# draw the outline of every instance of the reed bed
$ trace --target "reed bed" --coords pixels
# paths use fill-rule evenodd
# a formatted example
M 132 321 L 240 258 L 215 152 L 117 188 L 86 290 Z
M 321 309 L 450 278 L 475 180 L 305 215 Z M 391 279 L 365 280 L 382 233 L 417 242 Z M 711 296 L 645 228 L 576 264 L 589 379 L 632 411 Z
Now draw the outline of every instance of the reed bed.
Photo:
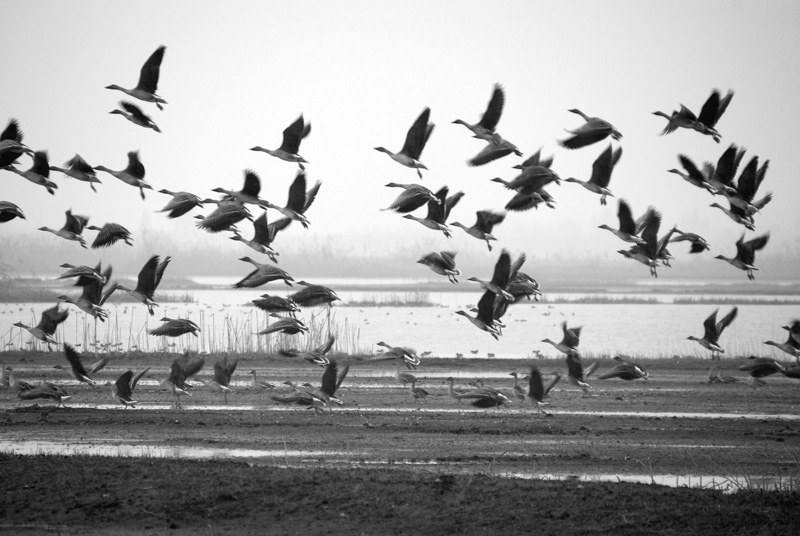
M 351 300 L 344 303 L 340 306 L 351 307 L 432 307 L 439 306 L 430 300 L 430 293 L 421 291 L 413 291 L 415 292 L 395 293 L 377 293 L 368 295 L 365 299 L 359 300 Z

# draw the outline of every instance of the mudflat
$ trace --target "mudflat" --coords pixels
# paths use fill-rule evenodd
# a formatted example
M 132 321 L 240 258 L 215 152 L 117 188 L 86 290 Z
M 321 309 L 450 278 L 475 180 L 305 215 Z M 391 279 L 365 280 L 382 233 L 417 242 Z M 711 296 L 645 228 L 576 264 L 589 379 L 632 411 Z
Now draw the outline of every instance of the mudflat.
M 513 399 L 511 371 L 524 375 L 534 364 L 544 373 L 567 370 L 563 360 L 428 359 L 413 373 L 429 396 L 419 401 L 394 378 L 395 364 L 367 363 L 341 355 L 335 359 L 352 365 L 337 394 L 344 404 L 320 413 L 271 399 L 291 391 L 282 381 L 319 383 L 323 369 L 296 360 L 241 357 L 228 400 L 200 384 L 173 409 L 173 395 L 158 386 L 174 356 L 119 354 L 96 376 L 99 386 L 74 385 L 52 368 L 63 355 L 20 353 L 2 355 L 20 377 L 35 382 L 46 372 L 48 380 L 64 383 L 71 396 L 63 409 L 50 402 L 19 401 L 12 389 L 0 403 L 0 469 L 3 479 L 0 531 L 11 534 L 133 534 L 143 532 L 185 534 L 490 534 L 494 533 L 627 534 L 790 534 L 800 532 L 800 382 L 777 374 L 766 378 L 766 385 L 755 390 L 737 368 L 745 359 L 722 360 L 722 373 L 739 381 L 709 383 L 709 360 L 675 359 L 639 361 L 650 373 L 650 380 L 596 379 L 616 363 L 601 359 L 588 396 L 562 379 L 539 412 L 529 402 Z M 506 393 L 513 402 L 498 408 L 479 409 L 448 396 L 447 376 L 462 390 L 475 378 Z M 126 369 L 135 371 L 152 368 L 134 394 L 136 409 L 126 409 L 111 399 L 110 384 Z M 250 384 L 250 370 L 277 387 L 261 391 Z M 217 356 L 209 356 L 200 377 L 209 378 Z

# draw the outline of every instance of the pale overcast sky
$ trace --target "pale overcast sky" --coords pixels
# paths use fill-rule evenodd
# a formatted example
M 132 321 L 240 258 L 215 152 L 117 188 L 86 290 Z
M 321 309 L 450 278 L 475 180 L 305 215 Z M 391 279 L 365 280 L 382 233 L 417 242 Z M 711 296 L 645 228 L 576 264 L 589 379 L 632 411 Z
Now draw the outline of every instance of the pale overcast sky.
M 301 145 L 310 181 L 322 180 L 321 192 L 309 212 L 310 230 L 293 225 L 280 240 L 324 242 L 378 250 L 399 241 L 416 241 L 426 250 L 485 251 L 485 245 L 454 227 L 452 240 L 389 212 L 379 212 L 400 192 L 384 184 L 418 182 L 416 173 L 372 149 L 380 145 L 398 151 L 412 122 L 426 106 L 436 126 L 421 159 L 429 168 L 421 182 L 434 191 L 443 185 L 466 194 L 449 219 L 471 225 L 479 209 L 501 209 L 512 195 L 490 178 L 513 179 L 514 155 L 475 169 L 464 163 L 484 146 L 454 120 L 478 121 L 497 82 L 506 89 L 506 105 L 497 130 L 529 155 L 540 147 L 555 158 L 553 169 L 562 177 L 590 178 L 592 162 L 608 145 L 608 140 L 573 152 L 555 144 L 583 120 L 567 111 L 574 107 L 612 122 L 622 133 L 623 155 L 609 186 L 616 196 L 628 199 L 637 215 L 653 204 L 663 213 L 662 231 L 674 225 L 705 236 L 712 244 L 711 254 L 733 255 L 743 228 L 709 205 L 717 199 L 667 172 L 683 152 L 696 162 L 715 161 L 732 142 L 748 149 L 743 164 L 753 155 L 772 161 L 760 194 L 772 190 L 776 199 L 756 218 L 757 233 L 772 232 L 764 255 L 787 248 L 797 254 L 800 225 L 796 168 L 800 39 L 800 4 L 794 1 L 652 1 L 499 2 L 431 1 L 208 2 L 0 1 L 3 15 L 0 102 L 0 121 L 17 118 L 30 148 L 48 150 L 52 165 L 62 165 L 77 152 L 91 164 L 124 169 L 127 151 L 138 150 L 153 189 L 188 190 L 206 198 L 214 187 L 241 188 L 244 169 L 254 169 L 262 178 L 262 196 L 282 206 L 298 167 L 248 148 L 280 146 L 282 130 L 302 113 L 313 129 Z M 145 236 L 162 235 L 200 246 L 223 243 L 235 269 L 249 250 L 223 236 L 195 230 L 193 215 L 211 211 L 205 208 L 173 221 L 155 212 L 171 198 L 150 190 L 143 202 L 137 190 L 102 172 L 97 195 L 87 185 L 53 172 L 51 178 L 60 186 L 54 196 L 9 171 L 0 174 L 0 199 L 18 203 L 29 219 L 0 225 L 3 236 L 26 235 L 41 241 L 60 239 L 36 230 L 39 226 L 61 227 L 66 209 L 90 216 L 93 224 L 115 221 L 132 230 L 138 247 L 146 247 Z M 603 208 L 595 195 L 572 183 L 549 187 L 558 208 L 510 214 L 495 230 L 500 246 L 541 256 L 607 252 L 631 273 L 647 270 L 613 253 L 624 245 L 597 225 L 616 223 L 616 199 Z M 713 88 L 737 93 L 718 125 L 722 144 L 687 129 L 659 137 L 666 121 L 651 112 L 670 112 L 682 103 L 697 112 Z M 157 91 L 168 103 L 163 110 L 104 88 L 111 83 L 133 88 L 145 59 L 161 44 L 167 47 Z M 160 134 L 108 113 L 124 98 L 140 106 L 162 128 Z M 76 245 L 74 263 L 113 258 L 113 252 L 84 252 Z

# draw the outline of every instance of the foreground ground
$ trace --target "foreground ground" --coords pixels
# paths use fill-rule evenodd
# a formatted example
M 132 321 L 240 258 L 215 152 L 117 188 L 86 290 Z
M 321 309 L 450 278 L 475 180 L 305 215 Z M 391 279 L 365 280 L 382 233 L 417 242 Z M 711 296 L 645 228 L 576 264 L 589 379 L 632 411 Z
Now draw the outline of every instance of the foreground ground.
M 0 403 L 0 441 L 6 452 L 91 452 L 104 445 L 114 457 L 1 455 L 0 470 L 6 484 L 0 503 L 0 530 L 7 533 L 118 534 L 168 530 L 172 533 L 446 534 L 552 532 L 563 534 L 790 534 L 800 532 L 800 382 L 773 376 L 757 391 L 743 382 L 707 384 L 708 362 L 671 360 L 646 362 L 651 381 L 594 380 L 591 397 L 569 385 L 559 384 L 543 414 L 520 402 L 499 410 L 471 408 L 448 397 L 445 378 L 454 375 L 457 387 L 478 376 L 499 389 L 511 386 L 510 371 L 526 372 L 533 362 L 484 360 L 426 360 L 415 373 L 431 395 L 419 409 L 393 377 L 394 366 L 354 363 L 340 390 L 345 406 L 323 415 L 277 404 L 269 397 L 279 391 L 250 390 L 248 371 L 256 369 L 261 380 L 319 382 L 321 369 L 293 361 L 241 360 L 234 379 L 240 381 L 225 407 L 221 395 L 202 388 L 182 400 L 184 410 L 171 409 L 171 395 L 157 386 L 172 356 L 117 356 L 98 378 L 101 384 L 113 380 L 124 370 L 151 366 L 154 376 L 136 390 L 137 410 L 111 405 L 110 387 L 67 386 L 73 396 L 66 409 L 17 401 L 13 392 Z M 64 359 L 59 354 L 5 354 L 2 358 L 22 376 L 58 379 L 51 367 Z M 738 493 L 637 484 L 577 480 L 601 480 L 613 478 L 695 485 L 741 489 Z M 566 370 L 563 361 L 538 361 L 541 371 Z M 724 373 L 745 380 L 731 360 L 723 364 Z M 753 490 L 765 482 L 780 493 Z M 199 377 L 210 377 L 214 356 Z M 610 361 L 601 363 L 597 375 L 613 366 Z

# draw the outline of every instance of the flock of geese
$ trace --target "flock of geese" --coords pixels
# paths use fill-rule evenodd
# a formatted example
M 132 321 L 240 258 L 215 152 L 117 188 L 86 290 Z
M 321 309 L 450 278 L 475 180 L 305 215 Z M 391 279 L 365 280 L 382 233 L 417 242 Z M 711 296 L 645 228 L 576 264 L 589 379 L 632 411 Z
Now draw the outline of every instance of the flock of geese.
M 282 144 L 275 150 L 254 145 L 251 149 L 299 166 L 283 207 L 260 198 L 261 182 L 255 171 L 245 169 L 242 189 L 213 188 L 220 198 L 203 198 L 191 192 L 160 189 L 171 200 L 159 211 L 177 219 L 206 204 L 216 207 L 208 214 L 197 217 L 196 227 L 210 233 L 232 233 L 229 238 L 270 259 L 265 264 L 246 256 L 240 259 L 253 267 L 233 288 L 256 288 L 274 280 L 303 288 L 285 297 L 265 294 L 252 302 L 276 320 L 258 335 L 308 333 L 308 327 L 296 316 L 301 308 L 331 304 L 340 298 L 330 288 L 296 280 L 276 265 L 279 253 L 273 246 L 276 236 L 294 221 L 308 229 L 308 212 L 320 191 L 320 181 L 310 186 L 299 144 L 310 134 L 311 125 L 301 116 L 283 130 Z M 418 183 L 390 183 L 385 186 L 402 190 L 386 209 L 450 237 L 455 226 L 493 250 L 494 228 L 503 222 L 507 213 L 538 209 L 540 203 L 554 209 L 556 200 L 545 188 L 563 180 L 552 168 L 553 157 L 543 158 L 540 150 L 514 167 L 520 172 L 512 179 L 492 178 L 514 194 L 502 210 L 478 210 L 474 225 L 447 221 L 465 192 L 450 193 L 447 185 L 435 192 Z M 755 230 L 755 217 L 771 201 L 772 193 L 755 199 L 770 163 L 753 156 L 741 167 L 746 150 L 731 144 L 716 161 L 697 166 L 686 154 L 677 156 L 683 169 L 668 170 L 711 195 L 726 198 L 728 207 L 712 203 L 747 231 Z M 0 169 L 16 174 L 54 195 L 59 186 L 50 176 L 51 170 L 88 184 L 95 193 L 100 170 L 139 190 L 142 200 L 152 187 L 145 179 L 145 167 L 136 151 L 127 152 L 127 167 L 117 170 L 100 165 L 91 166 L 78 153 L 62 167 L 50 166 L 46 150 L 33 151 L 23 143 L 23 132 L 13 118 L 0 136 Z M 663 215 L 651 205 L 637 219 L 625 198 L 619 198 L 615 223 L 600 225 L 629 246 L 618 253 L 647 266 L 654 277 L 659 266 L 670 266 L 669 243 L 690 242 L 690 253 L 699 254 L 711 248 L 701 235 L 673 227 L 659 237 Z M 523 253 L 514 258 L 503 248 L 497 259 L 491 279 L 469 278 L 484 290 L 475 309 L 455 312 L 497 340 L 505 327 L 502 318 L 511 304 L 538 298 L 541 293 L 537 280 L 522 271 L 527 256 Z M 81 296 L 58 298 L 103 322 L 108 315 L 103 305 L 116 290 L 124 291 L 155 314 L 155 292 L 172 258 L 152 255 L 141 269 L 134 289 L 112 280 L 112 267 L 60 265 L 68 270 L 58 278 L 75 279 Z M 579 150 L 607 139 L 614 140 L 595 158 L 589 179 L 565 178 L 597 196 L 602 206 L 614 195 L 609 187 L 613 172 L 622 155 L 622 133 L 606 120 L 572 109 L 584 121 L 557 143 L 567 150 Z M 497 131 L 505 100 L 505 92 L 498 83 L 479 122 L 455 120 L 486 146 L 466 164 L 480 166 L 521 151 Z M 690 129 L 721 142 L 717 124 L 731 103 L 733 91 L 723 95 L 714 89 L 697 115 L 684 105 L 670 113 L 654 112 L 667 120 L 662 136 L 681 128 Z M 334 395 L 349 368 L 323 357 L 330 347 L 313 350 L 303 358 L 325 367 L 320 389 L 301 387 L 292 396 L 276 397 L 276 401 L 310 406 L 318 410 L 338 401 Z M 39 228 L 87 249 L 86 230 L 98 231 L 89 248 L 105 248 L 121 242 L 133 247 L 133 236 L 124 226 L 110 221 L 101 226 L 88 226 L 89 218 L 66 210 L 66 221 L 60 229 Z M 387 154 L 394 162 L 414 170 L 420 179 L 426 167 L 421 157 L 435 127 L 426 107 L 407 131 L 403 146 L 397 153 L 378 145 L 374 150 Z M 165 47 L 161 45 L 143 64 L 136 87 L 106 86 L 162 110 L 167 102 L 156 93 Z M 588 386 L 578 350 L 580 328 L 568 328 L 565 322 L 560 343 L 544 340 L 566 355 L 569 381 L 585 390 Z M 768 244 L 769 232 L 745 241 L 745 232 L 736 242 L 736 256 L 716 256 L 754 278 L 756 253 Z M 712 351 L 712 359 L 724 352 L 718 338 L 737 315 L 736 307 L 717 323 L 716 311 L 704 322 L 704 337 L 688 337 Z M 56 344 L 54 330 L 69 314 L 57 305 L 43 312 L 38 326 L 16 325 L 47 344 Z M 452 250 L 425 254 L 417 261 L 456 284 L 461 273 Z M 122 100 L 112 114 L 119 114 L 138 127 L 161 132 L 154 119 L 132 102 Z M 163 324 L 149 332 L 155 336 L 197 335 L 199 328 L 192 320 L 162 317 Z M 191 359 L 175 361 L 167 382 L 176 396 L 186 389 Z M 503 394 L 480 386 L 472 391 L 457 393 L 455 398 L 473 400 L 476 405 L 500 405 Z M 226 394 L 237 361 L 224 362 L 214 366 L 214 378 L 205 384 Z M 114 384 L 115 397 L 128 406 L 140 376 L 128 371 Z M 539 405 L 549 390 L 535 366 L 529 373 L 525 395 Z M 26 218 L 22 209 L 11 201 L 0 199 L 0 223 Z M 624 379 L 648 378 L 641 366 L 622 360 L 613 373 Z M 65 342 L 63 348 L 77 379 L 90 382 L 90 374 L 81 368 L 75 349 Z M 798 359 L 798 321 L 793 322 L 787 343 L 770 343 Z M 410 350 L 396 352 L 392 347 L 377 358 L 401 360 L 413 367 L 420 359 Z M 54 387 L 33 387 L 19 391 L 22 398 L 41 392 L 54 394 Z M 425 391 L 411 380 L 410 394 L 415 400 L 424 399 Z M 253 224 L 252 238 L 247 238 L 239 227 L 245 220 Z M 23 170 L 16 166 L 26 154 L 33 159 L 30 168 Z M 280 218 L 268 222 L 268 209 L 280 212 Z M 264 210 L 257 218 L 251 213 L 251 206 Z M 425 207 L 425 217 L 412 213 Z

